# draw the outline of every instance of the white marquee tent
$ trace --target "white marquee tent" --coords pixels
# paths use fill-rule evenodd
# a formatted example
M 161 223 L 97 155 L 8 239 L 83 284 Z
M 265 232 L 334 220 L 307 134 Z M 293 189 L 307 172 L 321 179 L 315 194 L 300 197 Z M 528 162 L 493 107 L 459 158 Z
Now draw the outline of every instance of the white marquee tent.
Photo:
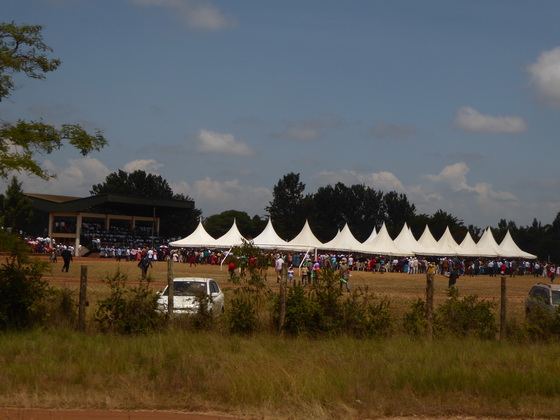
M 537 257 L 520 249 L 513 240 L 509 231 L 499 246 L 496 242 L 489 227 L 487 228 L 479 241 L 476 244 L 468 232 L 460 245 L 453 238 L 448 227 L 440 239 L 436 242 L 427 225 L 420 239 L 416 240 L 406 223 L 394 241 L 390 236 L 384 223 L 378 233 L 374 228 L 368 239 L 362 243 L 355 238 L 347 224 L 332 240 L 326 243 L 321 243 L 312 232 L 307 221 L 301 231 L 293 240 L 288 242 L 282 239 L 275 231 L 270 218 L 265 228 L 252 242 L 260 248 L 302 251 L 313 249 L 321 249 L 331 251 L 362 253 L 376 255 L 407 256 L 418 255 L 434 256 L 493 257 L 533 259 Z M 201 221 L 192 234 L 180 240 L 170 243 L 173 247 L 229 248 L 241 245 L 246 240 L 239 231 L 235 219 L 231 228 L 226 234 L 216 240 L 206 232 Z

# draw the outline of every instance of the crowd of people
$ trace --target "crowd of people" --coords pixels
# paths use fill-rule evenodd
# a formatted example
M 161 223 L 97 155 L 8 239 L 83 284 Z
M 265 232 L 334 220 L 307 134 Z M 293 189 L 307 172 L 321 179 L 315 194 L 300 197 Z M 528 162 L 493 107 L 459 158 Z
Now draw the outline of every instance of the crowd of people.
M 532 275 L 538 277 L 547 277 L 553 280 L 560 275 L 560 266 L 545 262 L 495 258 L 425 257 L 419 256 L 405 257 L 371 256 L 341 252 L 335 253 L 321 253 L 316 256 L 300 252 L 281 252 L 282 261 L 292 268 L 299 268 L 304 272 L 303 279 L 310 282 L 315 272 L 324 268 L 339 269 L 342 262 L 348 266 L 348 272 L 359 271 L 378 273 L 393 272 L 409 274 L 425 274 L 430 263 L 435 264 L 437 274 L 448 275 L 454 268 L 462 276 Z M 100 258 L 110 258 L 119 261 L 139 261 L 147 252 L 151 261 L 165 261 L 170 259 L 178 263 L 187 263 L 193 266 L 200 264 L 220 265 L 226 250 L 192 248 L 172 248 L 167 245 L 171 239 L 157 238 L 160 245 L 152 246 L 154 237 L 140 235 L 152 232 L 141 229 L 134 233 L 116 228 L 100 237 L 100 226 L 96 224 L 84 224 L 85 237 L 98 249 Z M 74 254 L 74 248 L 59 244 L 47 237 L 28 238 L 27 242 L 35 253 L 50 253 L 52 257 L 61 254 L 66 247 Z M 270 266 L 276 265 L 280 254 L 262 250 Z M 77 255 L 81 255 L 80 248 Z

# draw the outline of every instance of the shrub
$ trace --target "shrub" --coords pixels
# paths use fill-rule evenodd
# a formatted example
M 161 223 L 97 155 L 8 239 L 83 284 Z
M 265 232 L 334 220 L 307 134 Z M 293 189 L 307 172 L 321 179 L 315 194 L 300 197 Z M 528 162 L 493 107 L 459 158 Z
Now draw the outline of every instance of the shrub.
M 38 261 L 27 261 L 25 257 L 16 253 L 7 259 L 6 263 L 0 265 L 0 330 L 19 330 L 44 325 L 48 319 L 47 306 L 47 299 L 52 289 L 42 277 L 47 265 Z
M 49 327 L 56 327 L 61 326 L 71 328 L 75 327 L 77 324 L 77 303 L 75 297 L 75 292 L 66 287 L 61 289 L 51 289 L 48 300 Z
M 526 325 L 527 332 L 532 341 L 548 341 L 560 337 L 560 311 L 557 309 L 554 313 L 550 314 L 545 307 L 539 306 L 534 306 L 528 314 L 527 312 Z
M 411 304 L 408 312 L 405 312 L 403 319 L 403 325 L 405 332 L 411 335 L 420 336 L 425 334 L 427 326 L 426 313 L 426 304 L 422 299 L 418 298 L 416 301 Z
M 295 336 L 307 333 L 313 334 L 318 330 L 319 308 L 307 289 L 300 284 L 296 284 L 292 287 L 289 287 L 287 291 L 286 306 L 286 313 L 283 330 L 289 334 Z M 277 304 L 276 313 L 279 313 L 279 302 L 277 299 Z
M 230 332 L 237 334 L 251 334 L 258 330 L 261 326 L 259 317 L 266 306 L 271 295 L 270 291 L 266 283 L 266 276 L 267 264 L 266 260 L 258 248 L 249 242 L 244 242 L 242 246 L 233 248 L 232 254 L 240 257 L 236 259 L 239 267 L 239 274 L 230 278 L 229 281 L 238 287 L 231 289 L 234 297 L 231 301 L 228 309 L 226 313 L 227 319 L 227 325 Z
M 498 329 L 496 325 L 493 312 L 495 304 L 491 302 L 483 300 L 479 300 L 476 295 L 465 296 L 463 299 L 459 299 L 459 292 L 455 287 L 448 289 L 448 299 L 441 305 L 437 309 L 434 319 L 434 330 L 439 334 L 448 334 L 458 336 L 467 336 L 471 335 L 483 339 L 494 339 Z
M 94 318 L 103 332 L 114 332 L 120 334 L 130 334 L 147 333 L 155 330 L 163 325 L 164 316 L 156 311 L 158 295 L 149 288 L 149 283 L 152 279 L 141 280 L 139 285 L 131 288 L 126 287 L 127 276 L 119 270 L 112 276 L 107 276 L 104 281 L 110 286 L 110 296 L 99 302 Z

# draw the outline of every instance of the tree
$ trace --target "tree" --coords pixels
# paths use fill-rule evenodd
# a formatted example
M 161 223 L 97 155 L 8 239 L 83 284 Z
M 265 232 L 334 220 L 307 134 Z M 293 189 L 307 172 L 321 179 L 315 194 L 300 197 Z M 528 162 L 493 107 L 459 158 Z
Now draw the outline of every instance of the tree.
M 26 229 L 33 216 L 33 209 L 31 200 L 26 196 L 24 194 L 21 188 L 22 183 L 18 182 L 16 177 L 12 177 L 11 182 L 6 191 L 5 197 L 3 199 L 3 211 L 4 227 L 9 228 L 11 231 L 16 233 L 21 230 L 22 231 Z
M 242 235 L 247 238 L 253 238 L 262 232 L 266 225 L 266 220 L 263 220 L 256 215 L 251 219 L 247 213 L 234 210 L 229 210 L 206 218 L 205 223 L 205 230 L 216 239 L 228 232 L 235 220 L 239 230 Z
M 118 171 L 110 174 L 106 177 L 105 182 L 93 186 L 89 193 L 93 195 L 110 194 L 120 194 L 145 197 L 157 199 L 163 199 L 183 201 L 193 201 L 191 198 L 182 194 L 175 194 L 166 180 L 159 175 L 149 174 L 141 170 L 137 170 L 131 173 L 119 169 Z M 161 220 L 160 229 L 161 234 L 167 236 L 184 236 L 195 229 L 202 212 L 198 209 L 187 210 L 179 209 L 160 209 L 158 216 Z
M 456 241 L 462 231 L 464 231 L 463 238 L 466 233 L 466 229 L 463 224 L 463 221 L 440 209 L 433 214 L 429 223 L 429 227 L 434 237 L 438 240 L 444 233 L 448 226 L 450 230 Z
M 90 194 L 95 195 L 114 193 L 128 195 L 143 196 L 151 198 L 166 199 L 173 199 L 176 197 L 167 181 L 159 175 L 149 174 L 142 170 L 137 170 L 131 173 L 121 170 L 108 175 L 103 183 L 92 186 Z
M 394 235 L 398 234 L 402 228 L 405 222 L 407 222 L 414 218 L 416 210 L 415 205 L 408 202 L 408 197 L 404 194 L 399 194 L 393 191 L 385 194 L 383 200 L 385 205 L 386 215 L 385 222 L 390 233 Z
M 92 134 L 87 133 L 80 125 L 70 124 L 63 124 L 58 128 L 40 121 L 24 121 L 19 119 L 16 123 L 5 121 L 0 121 L 0 177 L 7 179 L 10 173 L 14 171 L 20 171 L 37 176 L 43 179 L 53 178 L 56 174 L 51 174 L 36 161 L 35 155 L 49 154 L 62 148 L 66 142 L 80 151 L 81 155 L 86 155 L 93 151 L 97 151 L 104 147 L 107 143 L 101 132 L 97 130 Z M 43 42 L 42 31 L 42 25 L 19 25 L 13 23 L 0 23 L 0 101 L 10 96 L 15 87 L 13 76 L 22 73 L 32 79 L 45 79 L 45 74 L 58 68 L 61 63 L 60 59 L 49 59 L 48 54 L 53 50 Z
M 300 175 L 293 172 L 283 176 L 273 188 L 273 199 L 266 208 L 271 218 L 278 235 L 287 240 L 291 240 L 299 233 L 305 222 L 306 215 L 305 210 L 304 195 L 305 185 L 300 180 Z

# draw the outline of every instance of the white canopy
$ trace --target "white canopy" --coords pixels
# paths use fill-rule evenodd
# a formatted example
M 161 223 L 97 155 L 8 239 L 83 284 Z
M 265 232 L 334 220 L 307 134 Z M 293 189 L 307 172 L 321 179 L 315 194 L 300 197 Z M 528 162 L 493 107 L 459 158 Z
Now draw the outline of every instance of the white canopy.
M 343 229 L 330 241 L 319 246 L 319 248 L 329 250 L 336 250 L 352 252 L 360 252 L 361 246 L 362 248 L 362 243 L 360 242 L 353 236 L 347 223 L 346 223 Z
M 219 238 L 215 240 L 215 246 L 221 248 L 230 248 L 234 246 L 241 246 L 246 239 L 242 236 L 238 229 L 235 218 L 232 225 L 232 226 L 228 232 Z
M 490 229 L 486 229 L 476 245 L 468 231 L 460 246 L 454 241 L 448 226 L 439 241 L 435 241 L 427 225 L 420 239 L 416 241 L 406 222 L 395 240 L 391 238 L 384 223 L 378 234 L 374 228 L 370 236 L 364 243 L 360 243 L 353 235 L 347 223 L 330 242 L 323 244 L 317 239 L 311 230 L 307 220 L 301 231 L 293 240 L 288 242 L 279 237 L 269 219 L 265 229 L 253 241 L 256 247 L 300 251 L 312 248 L 348 252 L 355 252 L 378 255 L 406 256 L 415 255 L 482 257 L 494 257 L 536 259 L 535 255 L 523 251 L 516 245 L 508 231 L 503 241 L 498 245 L 495 240 Z M 231 228 L 226 234 L 216 240 L 208 234 L 200 221 L 194 232 L 185 238 L 169 243 L 175 247 L 224 248 L 230 248 L 234 246 L 240 246 L 246 240 L 239 231 L 235 219 Z
M 477 244 L 478 248 L 479 248 L 480 256 L 491 257 L 496 257 L 500 255 L 500 250 L 499 246 L 496 242 L 489 227 L 485 231 Z
M 420 248 L 417 241 L 411 231 L 406 222 L 405 222 L 401 231 L 397 237 L 394 240 L 395 245 L 408 255 L 412 255 L 421 253 Z
M 537 259 L 537 256 L 526 252 L 521 250 L 513 240 L 511 236 L 509 229 L 499 246 L 504 256 L 511 258 Z
M 418 242 L 419 247 L 423 250 L 435 248 L 437 246 L 437 242 L 433 236 L 427 224 L 426 226 L 423 233 L 417 242 Z
M 445 227 L 447 228 L 442 236 L 438 241 L 436 247 L 431 249 L 427 251 L 425 255 L 450 256 L 455 256 L 459 254 L 459 246 L 452 236 L 450 232 L 449 227 Z
M 268 222 L 264 230 L 257 236 L 253 240 L 254 245 L 261 248 L 277 249 L 282 248 L 290 248 L 289 244 L 281 238 L 275 231 L 272 224 L 271 218 L 269 218 Z
M 209 235 L 203 226 L 201 219 L 198 225 L 194 232 L 188 236 L 184 238 L 170 243 L 170 246 L 177 247 L 206 247 L 210 248 L 215 247 L 216 239 Z
M 361 249 L 362 252 L 367 253 L 379 255 L 406 255 L 406 252 L 404 252 L 394 243 L 392 239 L 388 233 L 385 223 L 383 223 L 382 227 L 376 236 L 368 243 L 363 243 Z
M 480 250 L 470 234 L 467 230 L 467 234 L 459 246 L 459 250 L 458 255 L 462 256 L 477 257 L 481 255 Z
M 290 241 L 289 240 L 289 245 L 294 249 L 300 249 L 318 248 L 323 245 L 316 237 L 313 233 L 311 229 L 307 220 L 306 219 L 305 225 L 297 236 Z

